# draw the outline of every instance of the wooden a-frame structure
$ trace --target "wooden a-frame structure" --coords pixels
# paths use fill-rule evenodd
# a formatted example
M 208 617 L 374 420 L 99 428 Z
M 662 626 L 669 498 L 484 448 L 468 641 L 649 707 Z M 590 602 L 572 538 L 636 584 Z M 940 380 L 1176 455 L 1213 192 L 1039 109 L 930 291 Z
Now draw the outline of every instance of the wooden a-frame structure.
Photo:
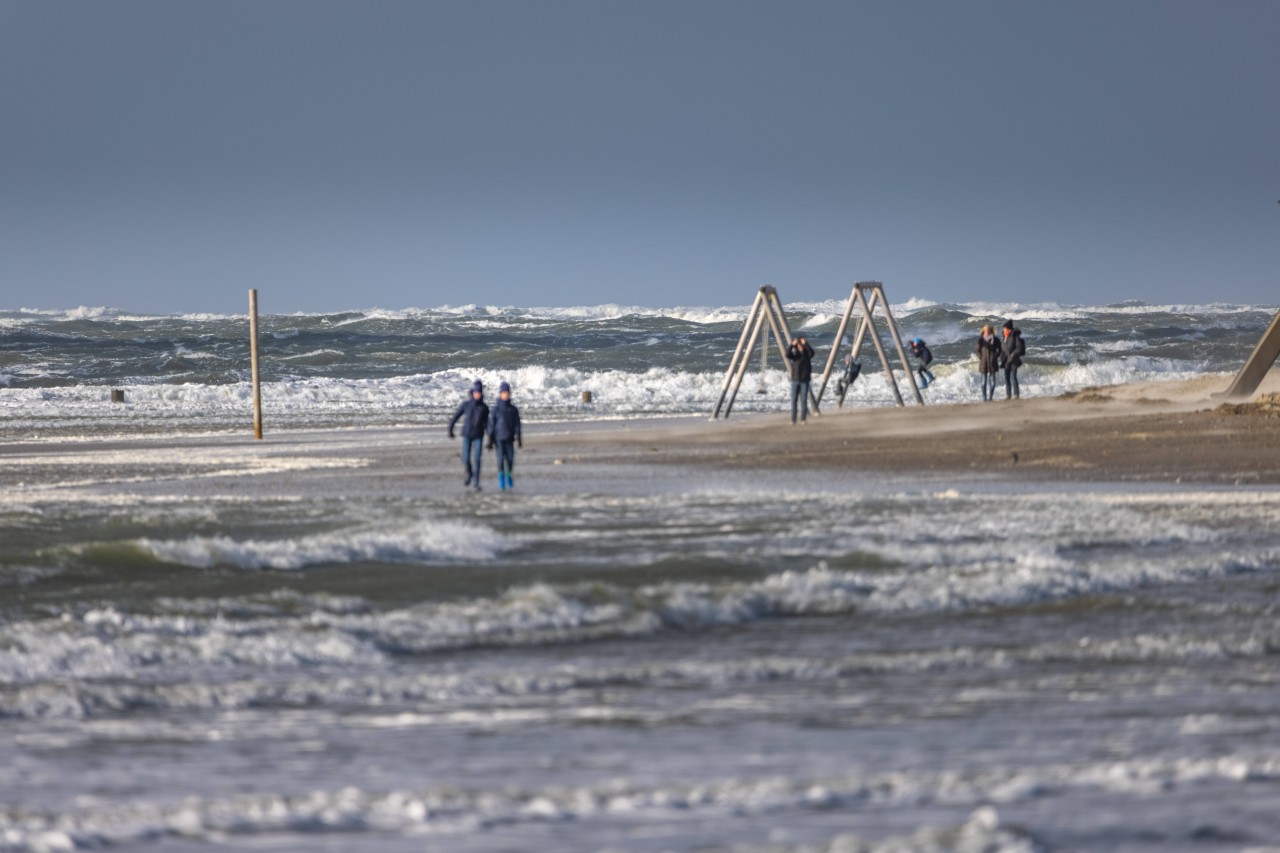
M 787 348 L 793 338 L 776 289 L 769 284 L 760 287 L 751 308 L 748 312 L 737 347 L 725 375 L 720 396 L 710 419 L 729 416 L 755 347 L 760 345 L 762 370 L 765 363 L 770 332 L 775 340 L 783 365 L 787 364 Z M 815 415 L 820 414 L 818 408 L 818 398 L 810 389 L 809 394 L 809 403 Z
M 820 402 L 843 342 L 844 336 L 855 307 L 861 307 L 862 311 L 857 332 L 852 341 L 849 361 L 857 361 L 864 339 L 870 331 L 871 340 L 883 366 L 890 387 L 899 406 L 905 404 L 874 320 L 874 313 L 877 307 L 881 308 L 903 369 L 918 403 L 924 404 L 915 376 L 910 367 L 891 309 L 880 282 L 860 282 L 854 284 L 815 396 Z M 842 395 L 838 405 L 844 404 Z
M 1246 399 L 1254 393 L 1280 355 L 1280 312 L 1277 312 L 1270 325 L 1226 391 L 1217 396 L 1232 399 Z

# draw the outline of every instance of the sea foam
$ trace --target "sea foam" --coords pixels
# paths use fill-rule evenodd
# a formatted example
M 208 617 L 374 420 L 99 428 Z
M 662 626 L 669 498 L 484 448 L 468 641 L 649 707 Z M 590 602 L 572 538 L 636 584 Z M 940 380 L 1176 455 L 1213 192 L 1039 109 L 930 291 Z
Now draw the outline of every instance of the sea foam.
M 505 537 L 479 524 L 442 520 L 425 520 L 402 528 L 345 530 L 273 540 L 269 539 L 234 540 L 225 536 L 200 536 L 168 540 L 138 539 L 134 544 L 142 552 L 161 562 L 200 568 L 223 566 L 251 569 L 292 570 L 318 565 L 360 562 L 404 563 L 427 563 L 445 561 L 479 561 L 492 559 L 506 547 Z
M 1044 849 L 1024 831 L 1002 823 L 998 809 L 1041 798 L 1047 793 L 1137 798 L 1170 787 L 1218 785 L 1236 789 L 1252 780 L 1275 780 L 1280 773 L 1280 758 L 1270 753 L 1199 759 L 1104 761 L 1090 760 L 1040 767 L 995 766 L 968 770 L 865 772 L 830 777 L 778 776 L 712 778 L 687 782 L 636 784 L 619 780 L 572 787 L 511 785 L 499 790 L 476 790 L 450 785 L 377 791 L 358 788 L 318 789 L 296 794 L 272 793 L 195 797 L 179 802 L 137 800 L 103 805 L 90 800 L 60 812 L 33 810 L 0 813 L 0 839 L 4 850 L 36 853 L 102 846 L 129 846 L 162 838 L 220 841 L 229 833 L 246 836 L 320 832 L 385 833 L 421 838 L 480 833 L 495 827 L 515 828 L 558 823 L 585 825 L 622 820 L 631 825 L 713 822 L 726 831 L 754 817 L 843 810 L 916 807 L 969 812 L 963 824 L 923 829 L 880 845 L 868 846 L 848 835 L 820 848 L 804 846 L 785 849 L 904 853 L 949 850 L 1031 853 Z

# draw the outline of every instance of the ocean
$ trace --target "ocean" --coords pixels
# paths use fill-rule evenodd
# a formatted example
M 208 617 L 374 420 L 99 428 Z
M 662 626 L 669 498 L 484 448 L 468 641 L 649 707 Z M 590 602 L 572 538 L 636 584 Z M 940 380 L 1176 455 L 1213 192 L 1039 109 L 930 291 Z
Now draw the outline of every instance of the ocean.
M 704 420 L 714 404 L 747 307 L 646 309 L 615 306 L 543 309 L 469 307 L 262 317 L 265 442 L 249 439 L 248 337 L 243 316 L 141 316 L 111 309 L 0 312 L 0 851 L 112 850 L 611 851 L 831 851 L 1264 851 L 1280 843 L 1280 489 L 1258 486 L 1008 480 L 996 474 L 785 472 L 552 461 L 538 443 L 660 419 Z M 971 346 L 980 324 L 1012 317 L 1028 339 L 1023 395 L 1047 396 L 1109 383 L 1192 377 L 1237 369 L 1275 312 L 1267 306 L 945 305 L 916 301 L 893 306 L 905 336 L 926 339 L 938 360 L 930 404 L 979 399 Z M 473 379 L 511 382 L 528 426 L 512 493 L 466 494 L 445 422 Z M 772 352 L 766 376 L 748 375 L 734 416 L 783 410 L 787 383 Z M 842 303 L 788 305 L 789 320 L 826 358 Z M 845 406 L 893 405 L 870 352 Z
M 537 309 L 471 306 L 453 308 L 356 311 L 332 314 L 264 315 L 260 321 L 264 419 L 279 427 L 422 424 L 449 414 L 472 380 L 511 382 L 526 416 L 543 419 L 591 419 L 706 414 L 713 410 L 748 307 L 650 309 L 614 305 Z M 250 400 L 248 318 L 216 315 L 143 316 L 101 307 L 68 311 L 0 310 L 0 424 L 7 434 L 52 433 L 221 430 L 241 427 Z M 1019 374 L 1027 396 L 1053 395 L 1095 385 L 1158 379 L 1180 379 L 1239 368 L 1275 312 L 1270 306 L 1121 304 L 1091 307 L 1050 305 L 940 304 L 915 300 L 892 307 L 905 341 L 919 336 L 931 346 L 938 363 L 930 403 L 980 399 L 973 346 L 982 324 L 1014 319 L 1028 340 L 1028 366 Z M 815 366 L 824 363 L 844 308 L 843 301 L 786 305 L 792 332 L 807 334 L 817 351 Z M 737 412 L 770 411 L 787 398 L 787 379 L 775 349 L 762 380 L 756 356 L 734 407 Z M 846 405 L 893 405 L 891 392 L 868 341 L 861 358 L 865 371 L 851 389 Z M 126 390 L 126 404 L 108 408 L 109 387 Z M 582 404 L 582 391 L 592 391 L 592 403 Z

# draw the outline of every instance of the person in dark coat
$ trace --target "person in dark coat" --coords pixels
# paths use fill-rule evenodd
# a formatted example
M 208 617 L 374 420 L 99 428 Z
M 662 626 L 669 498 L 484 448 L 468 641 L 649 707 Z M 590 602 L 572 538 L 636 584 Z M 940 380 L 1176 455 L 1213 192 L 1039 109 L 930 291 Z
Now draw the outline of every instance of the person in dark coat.
M 921 389 L 927 388 L 930 383 L 936 380 L 929 368 L 933 360 L 932 352 L 921 338 L 915 338 L 910 344 L 911 355 L 917 360 L 917 371 L 919 376 Z
M 518 409 L 511 401 L 511 391 L 509 383 L 503 381 L 499 387 L 499 399 L 490 410 L 488 423 L 489 439 L 488 448 L 497 450 L 499 483 L 500 491 L 515 487 L 512 475 L 516 446 L 522 447 L 522 436 L 520 416 Z
M 984 325 L 976 346 L 980 377 L 982 384 L 982 395 L 984 401 L 993 400 L 997 382 L 997 374 L 1000 370 L 1001 354 L 1001 344 L 990 325 Z
M 796 424 L 798 408 L 800 422 L 807 422 L 808 408 L 812 368 L 811 364 L 814 352 L 804 336 L 798 336 L 791 343 L 787 351 L 787 358 L 791 382 L 791 423 Z
M 1014 327 L 1011 320 L 1006 320 L 1003 326 L 1003 339 L 1001 350 L 1006 386 L 1006 399 L 1020 398 L 1017 370 L 1022 365 L 1025 352 L 1025 343 L 1020 329 Z
M 448 427 L 448 436 L 453 439 L 455 424 L 462 419 L 462 459 L 466 474 L 465 486 L 474 484 L 476 490 L 481 490 L 480 475 L 484 438 L 489 420 L 489 408 L 483 399 L 483 383 L 477 379 L 473 385 L 468 399 L 461 404 L 450 421 Z

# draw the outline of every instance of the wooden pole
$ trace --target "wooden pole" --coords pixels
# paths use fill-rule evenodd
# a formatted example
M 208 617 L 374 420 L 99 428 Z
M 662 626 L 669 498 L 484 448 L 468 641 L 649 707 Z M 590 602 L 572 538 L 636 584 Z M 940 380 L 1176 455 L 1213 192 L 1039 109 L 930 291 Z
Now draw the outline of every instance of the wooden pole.
M 725 408 L 724 416 L 728 418 L 751 359 L 751 354 L 762 329 L 764 318 L 762 311 L 757 311 L 755 321 L 752 325 L 752 331 L 746 348 L 742 353 Z M 767 347 L 767 333 L 764 343 Z
M 755 300 L 746 318 L 735 353 L 727 370 L 722 385 L 722 390 L 716 406 L 710 419 L 714 420 L 719 417 L 735 373 L 735 369 L 750 334 L 754 318 L 764 298 L 764 288 L 762 287 L 757 293 Z
M 816 394 L 817 399 L 821 401 L 831 373 L 839 352 L 843 343 L 843 339 L 850 319 L 855 302 L 852 292 L 850 298 L 843 315 L 832 347 L 823 372 L 819 388 Z
M 253 422 L 255 439 L 263 439 L 262 422 L 258 338 L 258 312 L 257 289 L 249 289 L 250 320 L 251 374 L 253 406 Z
M 760 379 L 759 394 L 765 394 L 767 389 L 766 383 L 768 343 L 767 338 L 761 343 L 760 350 Z
M 869 329 L 872 342 L 881 360 L 892 391 L 899 406 L 905 406 L 889 361 L 873 321 L 869 321 Z M 870 318 L 872 309 L 867 301 L 863 292 L 859 289 L 859 298 L 866 314 Z M 873 290 L 873 301 L 878 292 Z
M 766 295 L 766 315 L 773 333 L 775 341 L 784 364 L 788 364 L 787 349 L 790 343 L 790 334 L 784 315 L 779 316 L 781 309 L 775 309 L 776 290 L 771 287 Z
M 901 340 L 896 322 L 892 314 L 887 298 L 882 298 L 883 309 L 899 356 L 918 403 L 924 405 L 922 396 L 914 374 L 907 359 Z M 882 294 L 881 288 L 877 284 L 877 291 Z
M 864 311 L 859 320 L 857 330 L 852 339 L 848 361 L 852 363 L 858 360 L 870 323 L 870 319 Z M 843 408 L 844 394 L 839 399 L 838 407 Z M 855 295 L 851 296 L 851 305 L 857 301 L 855 284 Z M 874 300 L 870 305 L 874 309 Z M 848 388 L 846 386 L 846 395 Z
M 1280 312 L 1277 312 L 1270 325 L 1234 379 L 1231 385 L 1224 393 L 1212 396 L 1236 399 L 1246 399 L 1254 393 L 1280 355 Z
M 868 319 L 864 315 L 859 321 L 858 329 L 853 339 L 850 351 L 850 361 L 857 361 L 866 335 L 868 323 Z

